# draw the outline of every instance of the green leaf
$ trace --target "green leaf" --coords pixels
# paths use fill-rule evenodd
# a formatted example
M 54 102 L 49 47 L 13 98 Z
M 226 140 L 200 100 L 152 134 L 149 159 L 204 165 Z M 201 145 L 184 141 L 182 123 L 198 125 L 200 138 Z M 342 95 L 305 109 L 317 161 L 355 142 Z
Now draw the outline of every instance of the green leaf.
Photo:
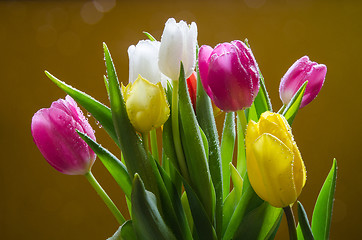
M 91 148 L 96 154 L 110 173 L 115 180 L 122 189 L 128 199 L 131 199 L 132 183 L 127 170 L 123 163 L 116 157 L 106 149 L 85 134 L 81 132 L 77 131 L 80 136 Z
M 273 111 L 272 108 L 271 102 L 265 85 L 264 79 L 259 68 L 258 69 L 260 77 L 259 83 L 260 85 L 259 91 L 254 101 L 255 108 L 257 115 L 258 119 L 259 119 L 262 113 L 266 111 Z
M 234 240 L 239 239 L 249 239 L 253 240 L 256 239 L 260 240 L 269 239 L 277 229 L 280 221 L 282 217 L 283 212 L 281 208 L 276 208 L 270 205 L 269 203 L 262 201 L 260 205 L 255 208 L 248 208 L 252 210 L 246 213 L 233 238 Z
M 113 236 L 107 239 L 108 240 L 137 240 L 133 227 L 132 222 L 131 220 L 127 220 L 122 226 L 120 226 Z
M 187 196 L 189 205 L 193 218 L 194 226 L 200 240 L 216 240 L 217 238 L 215 230 L 212 225 L 203 205 L 196 194 L 191 187 L 186 181 L 183 181 Z
M 301 104 L 308 81 L 306 81 L 298 90 L 294 95 L 293 97 L 284 110 L 282 114 L 286 119 L 288 121 L 289 125 L 293 125 L 292 124 Z
M 297 229 L 298 239 L 301 240 L 305 239 L 306 240 L 314 240 L 313 234 L 311 229 L 310 226 L 307 215 L 302 204 L 298 201 L 298 217 L 299 223 Z
M 119 145 L 119 142 L 113 124 L 111 110 L 106 106 L 92 97 L 85 93 L 73 87 L 58 79 L 47 71 L 45 73 L 49 79 L 53 81 L 55 84 L 69 95 L 89 112 L 101 125 L 117 145 Z
M 230 189 L 230 169 L 229 164 L 232 162 L 235 143 L 236 132 L 235 131 L 235 113 L 233 112 L 227 112 L 225 115 L 222 138 L 221 143 L 221 151 L 222 165 L 223 189 L 223 199 L 225 199 L 229 193 Z
M 127 221 L 121 226 L 119 227 L 117 231 L 116 231 L 112 237 L 106 239 L 109 240 L 122 240 L 121 235 L 121 231 L 122 227 L 125 223 L 129 222 Z
M 223 222 L 222 234 L 224 235 L 232 215 L 235 211 L 235 209 L 240 200 L 242 196 L 242 191 L 243 181 L 240 175 L 230 161 L 229 166 L 229 171 L 231 174 L 232 179 L 234 188 L 226 198 L 224 202 L 223 213 L 223 219 L 222 224 Z
M 210 173 L 212 180 L 214 188 L 216 199 L 215 213 L 216 231 L 218 236 L 221 236 L 222 226 L 223 199 L 223 190 L 222 163 L 221 152 L 219 144 L 219 139 L 217 130 L 211 101 L 202 86 L 201 81 L 198 65 L 196 66 L 197 78 L 197 87 L 196 106 L 197 120 L 201 128 L 204 132 L 207 138 L 209 145 L 209 156 L 208 161 Z M 197 57 L 199 49 L 197 45 Z
M 333 206 L 335 189 L 337 176 L 337 162 L 334 158 L 332 167 L 328 175 L 320 192 L 317 200 L 315 206 L 312 219 L 312 231 L 316 239 L 329 239 L 330 228 L 332 215 Z
M 106 89 L 108 97 L 109 95 L 109 85 L 107 77 L 105 75 L 103 76 L 104 80 L 104 82 Z
M 186 191 L 184 191 L 181 197 L 181 202 L 186 215 L 187 220 L 189 227 L 192 233 L 194 226 L 194 225 L 191 211 L 190 206 L 188 202 Z
M 263 225 L 262 226 L 259 233 L 258 240 L 270 239 L 274 239 L 275 236 L 280 224 L 283 214 L 283 210 L 280 208 L 276 208 L 270 205 L 268 202 L 262 203 L 268 206 L 265 209 Z
M 234 235 L 237 231 L 244 218 L 246 214 L 261 205 L 263 202 L 256 194 L 252 188 L 249 181 L 249 180 L 246 174 L 246 177 L 243 182 L 243 191 L 242 196 L 239 201 L 235 209 L 235 210 L 230 219 L 230 221 L 225 231 L 224 235 L 222 239 L 225 240 L 229 240 L 233 239 Z
M 103 44 L 109 85 L 109 94 L 112 116 L 114 125 L 120 144 L 121 149 L 124 157 L 129 174 L 131 178 L 137 173 L 144 179 L 146 188 L 157 196 L 159 196 L 157 187 L 156 178 L 154 174 L 157 170 L 154 162 L 149 159 L 146 151 L 140 139 L 129 120 L 124 101 L 121 91 L 118 79 L 110 53 L 105 43 Z
M 256 122 L 258 121 L 258 116 L 256 110 L 255 104 L 254 101 L 250 108 L 248 108 L 245 110 L 247 121 L 248 123 L 251 119 L 252 120 Z
M 152 240 L 156 239 L 165 240 L 176 240 L 176 238 L 171 231 L 165 222 L 160 213 L 157 207 L 157 203 L 155 195 L 145 189 L 143 182 L 138 174 L 135 174 L 133 182 L 132 201 L 132 205 L 133 227 L 138 239 L 147 240 Z
M 148 40 L 155 41 L 157 40 L 149 33 L 144 31 L 143 33 L 150 39 Z
M 209 157 L 209 148 L 208 141 L 206 137 L 206 136 L 200 126 L 199 128 L 201 135 L 204 148 L 206 155 L 207 160 Z
M 182 182 L 177 173 L 180 172 L 180 168 L 177 159 L 173 137 L 172 126 L 172 119 L 173 118 L 169 117 L 167 121 L 163 124 L 162 139 L 162 146 L 163 144 L 162 153 L 162 165 L 164 169 L 169 175 L 177 190 L 179 194 L 181 194 L 182 186 Z M 166 90 L 166 96 L 169 103 L 173 102 L 172 101 L 172 86 L 168 81 L 168 86 Z M 170 116 L 172 115 L 172 108 L 170 108 Z
M 181 62 L 181 67 L 179 83 L 179 105 L 181 130 L 181 137 L 184 136 L 184 140 L 181 142 L 184 149 L 188 170 L 191 181 L 191 185 L 202 203 L 210 220 L 213 218 L 213 195 L 212 184 L 209 167 L 200 129 L 191 103 L 187 88 L 183 65 Z
M 173 231 L 178 238 L 178 239 L 182 239 L 191 240 L 192 236 L 191 231 L 188 225 L 187 220 L 180 198 L 180 196 L 175 186 L 163 168 L 159 164 L 154 158 L 155 163 L 156 163 L 161 176 L 163 181 L 159 181 L 159 184 L 162 184 L 160 193 L 161 197 L 160 196 L 161 202 L 161 206 L 163 210 L 165 221 L 166 219 L 168 225 Z
M 137 240 L 136 234 L 135 234 L 132 222 L 131 220 L 127 221 L 121 226 L 121 239 L 124 240 Z

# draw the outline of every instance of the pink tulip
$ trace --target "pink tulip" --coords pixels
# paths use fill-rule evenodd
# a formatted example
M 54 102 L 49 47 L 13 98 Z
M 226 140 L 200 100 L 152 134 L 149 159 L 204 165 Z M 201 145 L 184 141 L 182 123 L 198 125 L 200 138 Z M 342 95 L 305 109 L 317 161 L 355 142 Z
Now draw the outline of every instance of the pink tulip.
M 35 113 L 32 119 L 31 130 L 34 142 L 50 165 L 60 172 L 69 175 L 82 175 L 88 173 L 96 158 L 95 154 L 85 142 L 80 137 L 75 130 L 77 130 L 86 134 L 94 140 L 95 140 L 94 131 L 75 102 L 70 96 L 66 96 L 65 100 L 61 99 L 52 103 L 51 107 L 46 109 L 41 109 Z
M 316 97 L 323 85 L 326 76 L 327 68 L 324 64 L 320 64 L 313 62 L 309 60 L 308 56 L 304 56 L 295 62 L 288 70 L 281 80 L 279 89 L 280 97 L 284 104 L 287 105 L 298 90 L 302 86 L 305 81 L 308 81 L 304 95 L 301 103 L 300 108 L 302 108 L 311 102 Z
M 243 42 L 237 40 L 230 43 L 219 44 L 213 49 L 209 46 L 204 45 L 200 48 L 199 55 L 199 67 L 202 84 L 207 94 L 214 102 L 217 107 L 224 111 L 238 111 L 250 107 L 258 92 L 259 88 L 259 75 L 257 63 L 252 53 L 251 49 L 246 46 Z

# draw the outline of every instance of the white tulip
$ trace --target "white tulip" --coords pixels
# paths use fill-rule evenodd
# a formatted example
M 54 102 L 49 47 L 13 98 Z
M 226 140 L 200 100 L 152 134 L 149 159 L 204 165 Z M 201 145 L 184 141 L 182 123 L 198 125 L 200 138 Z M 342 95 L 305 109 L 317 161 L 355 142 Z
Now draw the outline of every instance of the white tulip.
M 138 75 L 140 75 L 144 78 L 153 83 L 156 84 L 160 81 L 164 89 L 167 85 L 167 77 L 162 74 L 158 66 L 158 55 L 160 46 L 160 42 L 156 41 L 144 40 L 140 40 L 136 46 L 132 45 L 128 48 L 129 64 L 129 82 L 132 83 L 137 79 Z
M 176 20 L 170 17 L 166 23 L 161 39 L 161 44 L 159 52 L 159 58 L 158 62 L 159 68 L 163 74 L 173 80 L 178 80 L 180 71 L 180 62 L 182 61 L 184 68 L 186 78 L 190 77 L 193 72 L 195 68 L 196 62 L 196 55 L 197 33 L 197 26 L 193 21 L 189 27 L 183 20 L 176 24 Z

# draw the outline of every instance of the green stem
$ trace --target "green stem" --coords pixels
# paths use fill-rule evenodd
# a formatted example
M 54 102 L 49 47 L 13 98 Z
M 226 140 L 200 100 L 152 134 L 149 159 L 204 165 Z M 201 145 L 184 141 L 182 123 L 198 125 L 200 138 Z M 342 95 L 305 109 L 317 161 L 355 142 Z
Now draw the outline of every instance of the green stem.
M 172 128 L 174 144 L 177 157 L 181 172 L 184 178 L 189 182 L 189 175 L 188 173 L 184 155 L 181 143 L 180 136 L 179 126 L 178 105 L 179 96 L 178 94 L 179 82 L 176 80 L 173 81 L 172 103 Z
M 144 146 L 147 152 L 148 153 L 150 149 L 149 148 L 149 132 L 145 132 L 147 133 L 142 133 L 142 138 Z
M 289 234 L 290 240 L 297 240 L 297 236 L 295 223 L 294 216 L 292 210 L 290 206 L 288 206 L 284 208 L 283 209 L 285 213 L 288 225 Z
M 159 160 L 158 145 L 157 140 L 157 136 L 156 129 L 152 129 L 150 132 L 151 143 L 152 155 L 155 158 L 153 159 Z
M 237 140 L 238 144 L 237 161 L 237 169 L 241 176 L 243 179 L 246 173 L 246 165 L 245 146 L 245 136 L 247 121 L 245 115 L 244 110 L 241 110 L 237 112 Z
M 125 221 L 125 219 L 121 213 L 113 202 L 104 190 L 97 181 L 91 172 L 90 170 L 89 172 L 84 175 L 89 182 L 98 194 L 102 199 L 114 216 L 117 220 L 120 225 L 122 225 Z

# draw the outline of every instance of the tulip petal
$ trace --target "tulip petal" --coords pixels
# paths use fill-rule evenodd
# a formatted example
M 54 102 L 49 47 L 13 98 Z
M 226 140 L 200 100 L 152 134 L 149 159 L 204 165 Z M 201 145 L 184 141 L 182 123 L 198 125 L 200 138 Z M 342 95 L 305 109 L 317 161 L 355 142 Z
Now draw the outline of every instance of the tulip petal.
M 197 33 L 197 27 L 195 22 L 192 22 L 189 28 L 185 22 L 185 24 L 180 26 L 185 29 L 184 31 L 183 29 L 185 35 L 184 37 L 185 41 L 184 46 L 182 57 L 184 66 L 185 73 L 185 77 L 186 79 L 190 77 L 193 72 L 195 68 L 196 62 L 196 51 Z M 183 21 L 179 22 L 182 23 Z M 186 28 L 186 30 L 185 28 L 186 24 Z
M 165 25 L 164 31 L 161 38 L 161 43 L 159 51 L 159 61 L 158 59 L 159 68 L 163 74 L 164 74 L 168 77 L 173 80 L 178 80 L 179 76 L 180 68 L 181 57 L 183 52 L 183 35 L 176 23 L 175 19 L 169 18 Z
M 129 68 L 130 72 L 129 78 L 129 82 L 133 83 L 137 79 L 138 75 L 140 75 L 152 83 L 156 84 L 161 81 L 163 86 L 166 86 L 166 83 L 161 75 L 158 65 L 158 55 L 160 46 L 160 42 L 147 40 L 143 40 L 138 42 L 137 46 L 129 46 L 128 52 L 130 64 Z
M 297 195 L 299 196 L 303 187 L 304 187 L 306 180 L 306 169 L 299 150 L 296 144 L 294 142 L 293 144 L 294 162 L 293 169 L 294 175 L 294 179 Z
M 289 125 L 285 119 L 281 115 L 274 113 L 268 112 L 264 112 L 261 116 L 259 122 L 259 128 L 260 132 L 264 133 L 268 133 L 276 137 L 277 138 L 286 145 L 289 149 L 293 149 L 293 139 L 292 134 L 291 134 Z
M 302 108 L 308 104 L 313 100 L 316 98 L 322 87 L 324 83 L 327 70 L 327 67 L 323 64 L 313 65 L 311 72 L 312 71 L 309 78 L 307 79 L 308 81 L 305 94 L 303 97 L 302 102 L 300 108 Z
M 208 79 L 209 63 L 209 59 L 213 50 L 210 46 L 204 45 L 200 48 L 199 52 L 199 56 L 198 60 L 199 64 L 199 68 L 200 76 L 203 87 L 208 95 L 212 97 L 212 93 L 210 88 L 208 84 Z
M 252 120 L 250 121 L 249 122 L 246 131 L 246 135 L 245 139 L 246 145 L 250 144 L 255 142 L 255 141 L 259 136 L 259 125 L 255 122 Z M 247 145 L 246 147 L 248 147 Z
M 160 82 L 156 85 L 139 76 L 135 82 L 124 90 L 127 94 L 126 103 L 126 107 L 129 118 L 132 124 L 136 130 L 142 133 L 148 132 L 154 128 L 160 127 L 169 117 L 169 107 L 167 102 L 165 92 Z
M 254 75 L 258 76 L 258 77 L 251 78 L 252 80 L 252 91 L 254 98 L 255 98 L 258 93 L 259 89 L 259 75 L 258 66 L 258 65 L 252 52 L 250 48 L 246 46 L 247 45 L 243 42 L 239 40 L 235 40 L 230 43 L 237 48 L 237 52 L 239 56 L 240 61 L 242 62 L 244 66 L 248 67 L 247 71 L 253 75 Z
M 265 200 L 269 202 L 272 206 L 279 207 L 284 207 L 296 201 L 298 195 L 297 195 L 294 183 L 293 164 L 293 152 L 283 143 L 275 137 L 267 133 L 263 133 L 251 146 L 252 150 L 255 156 L 255 159 L 247 159 L 248 168 L 250 181 L 256 193 Z
M 210 57 L 208 77 L 208 84 L 211 90 L 211 94 L 210 96 L 213 100 L 216 106 L 225 111 L 236 111 L 251 106 L 253 100 L 252 95 L 252 82 L 249 75 L 238 61 L 239 61 L 237 54 L 233 52 L 229 52 L 222 55 L 215 57 L 213 55 Z

